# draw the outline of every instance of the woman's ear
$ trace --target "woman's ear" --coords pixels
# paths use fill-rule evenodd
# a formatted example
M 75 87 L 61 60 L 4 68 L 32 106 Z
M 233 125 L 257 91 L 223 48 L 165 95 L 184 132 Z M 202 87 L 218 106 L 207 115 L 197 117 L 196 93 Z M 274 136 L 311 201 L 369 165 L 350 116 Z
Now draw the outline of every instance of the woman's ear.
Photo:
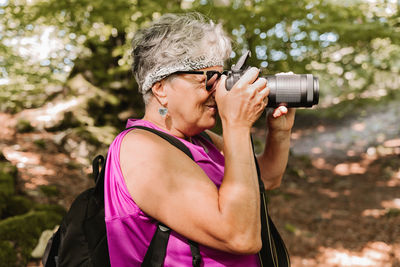
M 164 106 L 166 106 L 168 102 L 167 97 L 167 93 L 165 84 L 163 80 L 162 80 L 153 84 L 153 85 L 151 89 L 153 94 L 161 105 Z

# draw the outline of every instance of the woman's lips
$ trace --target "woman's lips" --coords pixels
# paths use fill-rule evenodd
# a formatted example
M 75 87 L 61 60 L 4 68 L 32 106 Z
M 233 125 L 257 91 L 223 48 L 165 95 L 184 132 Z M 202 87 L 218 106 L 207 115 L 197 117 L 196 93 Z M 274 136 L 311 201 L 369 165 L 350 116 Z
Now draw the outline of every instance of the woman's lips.
M 214 112 L 218 111 L 217 110 L 217 105 L 215 104 L 206 104 L 205 106 L 210 110 Z

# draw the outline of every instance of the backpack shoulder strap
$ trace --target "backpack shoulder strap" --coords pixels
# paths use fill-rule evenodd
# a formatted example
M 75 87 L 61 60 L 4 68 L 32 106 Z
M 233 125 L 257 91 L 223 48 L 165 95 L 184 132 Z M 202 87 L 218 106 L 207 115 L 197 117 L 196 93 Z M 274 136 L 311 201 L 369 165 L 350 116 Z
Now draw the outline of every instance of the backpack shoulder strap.
M 209 141 L 209 142 L 213 144 L 213 142 L 211 138 L 206 132 L 207 131 L 204 131 L 198 134 L 198 135 Z
M 93 159 L 92 164 L 93 178 L 95 182 L 94 192 L 93 193 L 95 197 L 96 201 L 99 206 L 103 206 L 104 204 L 104 181 L 105 171 L 106 159 L 102 155 L 98 155 Z M 99 170 L 100 167 L 100 172 Z
M 185 145 L 178 139 L 170 135 L 158 130 L 151 128 L 143 126 L 133 126 L 126 129 L 127 130 L 133 128 L 142 129 L 153 133 L 159 136 L 167 141 L 172 145 L 176 147 L 186 154 L 189 157 L 193 160 L 194 160 L 193 156 L 188 147 Z
M 170 230 L 167 226 L 159 222 L 155 233 L 152 239 L 148 249 L 145 256 L 142 266 L 162 266 L 165 258 L 168 240 L 169 240 Z M 176 147 L 186 154 L 189 157 L 194 160 L 193 156 L 189 148 L 176 138 L 170 135 L 152 128 L 147 127 L 143 126 L 133 126 L 126 129 L 127 130 L 133 128 L 141 129 L 149 131 L 159 136 L 167 141 L 172 145 Z M 201 256 L 198 245 L 197 243 L 191 240 L 188 240 L 190 246 L 192 257 L 192 263 L 194 267 L 200 266 L 201 260 Z

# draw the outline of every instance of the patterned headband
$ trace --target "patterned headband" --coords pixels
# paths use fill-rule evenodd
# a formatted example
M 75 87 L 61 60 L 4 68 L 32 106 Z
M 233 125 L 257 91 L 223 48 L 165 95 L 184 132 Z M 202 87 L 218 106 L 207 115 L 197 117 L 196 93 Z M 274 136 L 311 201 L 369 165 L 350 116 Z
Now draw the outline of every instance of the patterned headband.
M 196 70 L 214 66 L 223 66 L 224 64 L 222 59 L 213 58 L 199 57 L 194 59 L 189 58 L 172 63 L 174 64 L 159 67 L 155 70 L 147 75 L 143 83 L 139 89 L 140 93 L 144 94 L 148 92 L 151 88 L 153 84 L 161 80 L 178 71 L 185 71 Z

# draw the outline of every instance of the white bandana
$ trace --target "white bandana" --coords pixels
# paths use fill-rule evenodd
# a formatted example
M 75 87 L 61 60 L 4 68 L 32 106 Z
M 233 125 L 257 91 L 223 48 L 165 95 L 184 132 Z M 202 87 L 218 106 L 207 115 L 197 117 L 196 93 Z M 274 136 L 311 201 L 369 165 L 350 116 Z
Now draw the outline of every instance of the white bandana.
M 216 66 L 223 66 L 224 64 L 222 59 L 200 57 L 193 59 L 189 58 L 175 62 L 173 64 L 160 67 L 155 70 L 147 75 L 143 83 L 139 88 L 139 92 L 143 94 L 147 93 L 151 88 L 155 82 L 157 82 L 178 71 L 186 71 L 197 70 L 209 67 Z

